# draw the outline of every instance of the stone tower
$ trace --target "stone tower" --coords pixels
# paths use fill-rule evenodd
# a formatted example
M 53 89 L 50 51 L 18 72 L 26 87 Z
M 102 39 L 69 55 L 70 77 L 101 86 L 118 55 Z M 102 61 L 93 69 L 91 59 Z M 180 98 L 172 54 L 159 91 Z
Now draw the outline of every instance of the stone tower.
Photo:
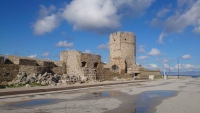
M 110 34 L 110 67 L 112 71 L 119 72 L 121 74 L 122 74 L 126 73 L 131 74 L 133 73 L 136 62 L 135 60 L 136 54 L 136 37 L 134 33 L 130 32 L 115 32 L 117 33 Z

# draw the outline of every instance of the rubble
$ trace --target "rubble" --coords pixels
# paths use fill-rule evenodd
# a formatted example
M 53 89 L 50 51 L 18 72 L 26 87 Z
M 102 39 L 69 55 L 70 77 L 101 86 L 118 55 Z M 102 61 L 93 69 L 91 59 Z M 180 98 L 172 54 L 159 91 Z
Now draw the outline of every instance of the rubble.
M 84 83 L 89 82 L 89 79 L 86 77 L 82 76 L 78 77 L 73 75 L 69 75 L 65 74 L 61 75 L 49 73 L 45 72 L 42 76 L 42 74 L 30 73 L 32 74 L 27 74 L 24 72 L 20 73 L 18 73 L 16 78 L 12 81 L 7 83 L 8 86 L 14 85 L 15 86 L 19 86 L 19 84 L 24 85 L 26 86 L 24 87 L 31 87 L 31 84 L 38 83 L 36 84 L 45 85 L 53 86 L 60 85 L 72 84 L 79 83 Z

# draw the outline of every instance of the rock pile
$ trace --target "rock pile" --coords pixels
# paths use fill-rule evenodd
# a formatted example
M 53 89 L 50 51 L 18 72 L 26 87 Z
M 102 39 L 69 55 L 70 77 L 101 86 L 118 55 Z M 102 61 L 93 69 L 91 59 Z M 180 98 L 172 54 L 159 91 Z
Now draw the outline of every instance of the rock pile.
M 10 82 L 8 82 L 9 87 L 11 85 L 19 86 L 17 85 L 22 84 L 27 86 L 25 87 L 30 87 L 29 83 L 30 84 L 32 84 L 37 83 L 37 84 L 53 86 L 60 85 L 64 85 L 77 83 L 80 82 L 78 83 L 83 83 L 88 82 L 88 78 L 83 76 L 79 76 L 79 77 L 72 75 L 67 75 L 65 74 L 61 75 L 49 73 L 39 74 L 33 73 L 29 74 L 29 75 L 24 72 L 20 73 L 19 73 L 15 79 Z

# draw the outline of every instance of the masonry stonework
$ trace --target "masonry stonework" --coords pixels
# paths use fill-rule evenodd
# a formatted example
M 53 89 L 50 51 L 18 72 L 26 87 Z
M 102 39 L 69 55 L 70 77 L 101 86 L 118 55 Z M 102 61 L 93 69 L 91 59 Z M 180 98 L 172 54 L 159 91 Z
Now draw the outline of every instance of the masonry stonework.
M 53 61 L 37 59 L 30 58 L 17 56 L 7 55 L 5 59 L 5 61 L 3 55 L 0 55 L 0 82 L 4 80 L 7 81 L 7 80 L 11 80 L 12 77 L 16 77 L 16 74 L 20 72 L 40 74 L 49 73 L 57 74 L 61 75 L 74 76 L 78 78 L 79 80 L 82 79 L 88 79 L 85 81 L 90 81 L 98 79 L 99 80 L 107 80 L 111 78 L 113 73 L 118 73 L 118 75 L 129 75 L 133 76 L 134 75 L 140 78 L 141 77 L 146 77 L 149 75 L 161 75 L 159 70 L 149 70 L 141 66 L 136 64 L 136 37 L 134 33 L 130 32 L 117 32 L 110 35 L 110 63 L 105 63 L 101 62 L 101 56 L 99 55 L 84 53 L 82 53 L 79 51 L 72 50 L 68 51 L 62 51 L 60 54 L 60 61 Z
M 132 73 L 128 70 L 132 69 L 132 70 L 134 69 L 135 61 L 135 47 L 136 49 L 135 44 L 136 37 L 134 33 L 128 32 L 117 32 L 110 35 L 110 66 L 111 70 L 116 71 L 122 74 L 123 73 Z
M 81 51 L 63 51 L 62 53 L 61 51 L 60 57 L 61 61 L 66 63 L 66 69 L 67 74 L 76 76 L 81 77 L 87 77 L 87 78 L 92 80 L 96 79 L 96 77 L 98 73 L 98 71 L 101 71 L 97 69 L 98 67 L 101 63 L 101 56 L 92 54 L 84 53 L 79 52 Z
M 36 60 L 35 59 L 31 59 L 26 57 L 21 57 L 17 56 L 7 55 L 6 58 L 6 62 L 5 60 L 6 64 L 11 64 L 24 65 L 29 65 L 36 66 Z
M 136 37 L 134 33 L 130 32 L 115 32 L 117 33 L 112 33 L 110 36 L 110 63 L 105 65 L 104 67 L 106 68 L 109 67 L 111 71 L 116 72 L 122 74 L 127 74 L 134 75 L 138 77 L 145 77 L 149 75 L 161 75 L 160 72 L 160 70 L 149 70 L 143 67 L 136 64 Z

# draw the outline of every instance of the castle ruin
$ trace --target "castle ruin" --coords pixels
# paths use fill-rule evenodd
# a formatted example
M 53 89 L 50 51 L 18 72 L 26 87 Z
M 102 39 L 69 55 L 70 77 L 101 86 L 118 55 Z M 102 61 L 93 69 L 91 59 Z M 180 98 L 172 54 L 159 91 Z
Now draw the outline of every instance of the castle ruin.
M 0 83 L 3 81 L 8 81 L 14 78 L 19 72 L 32 73 L 42 74 L 46 72 L 51 73 L 62 75 L 64 74 L 71 75 L 75 76 L 79 78 L 85 78 L 90 81 L 91 80 L 102 79 L 106 80 L 106 77 L 109 71 L 110 72 L 118 73 L 121 75 L 128 75 L 133 76 L 139 78 L 143 77 L 147 77 L 150 75 L 161 75 L 159 70 L 149 70 L 141 66 L 136 64 L 136 37 L 134 33 L 128 32 L 118 32 L 110 34 L 110 63 L 106 64 L 101 61 L 101 56 L 99 55 L 90 54 L 86 53 L 82 53 L 79 51 L 72 50 L 66 51 L 62 51 L 60 54 L 60 61 L 53 61 L 43 60 L 17 56 L 7 55 L 5 59 L 5 61 L 3 55 L 0 55 Z

